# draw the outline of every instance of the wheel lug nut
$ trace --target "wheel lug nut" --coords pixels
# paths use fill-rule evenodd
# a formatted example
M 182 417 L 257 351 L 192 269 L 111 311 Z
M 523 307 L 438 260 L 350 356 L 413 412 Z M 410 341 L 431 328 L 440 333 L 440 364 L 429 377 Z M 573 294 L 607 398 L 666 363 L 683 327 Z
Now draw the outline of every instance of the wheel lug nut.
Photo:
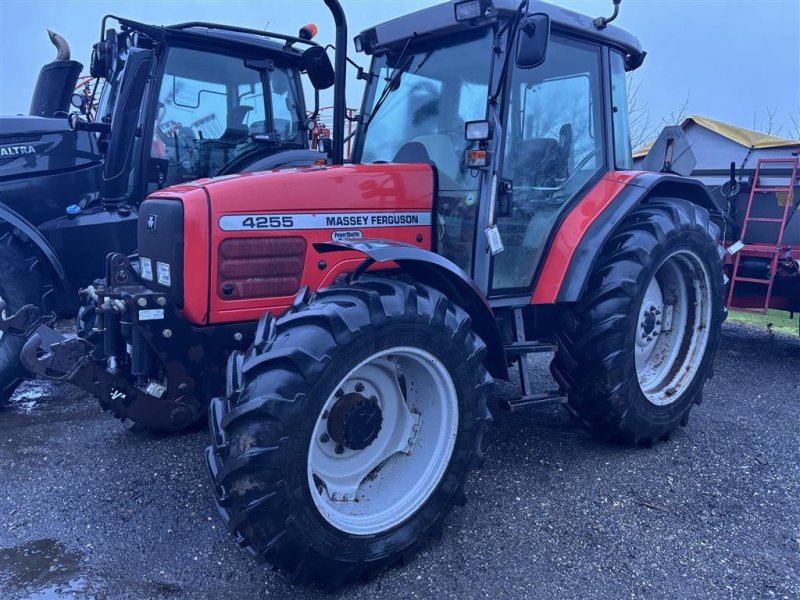
M 647 339 L 647 337 L 648 337 L 646 333 L 643 333 L 642 335 L 642 339 Z
M 662 324 L 663 323 L 659 320 L 657 320 L 656 323 L 657 326 L 661 326 Z
M 369 401 L 377 403 L 378 401 L 378 400 L 377 396 L 373 396 L 375 395 L 371 396 L 370 395 Z
M 344 453 L 344 447 L 340 444 L 338 444 L 335 449 L 335 453 L 338 455 L 340 455 Z
M 324 411 L 324 413 L 322 415 L 322 419 L 327 419 L 329 416 L 329 411 Z
M 365 388 L 363 384 L 362 383 L 358 383 L 355 387 L 355 391 L 359 393 L 364 391 Z
M 329 434 L 325 433 L 323 433 L 320 437 L 320 442 L 325 443 L 327 443 L 330 439 L 330 438 Z
M 336 397 L 339 398 L 343 397 L 345 394 L 343 389 L 338 389 L 335 394 Z

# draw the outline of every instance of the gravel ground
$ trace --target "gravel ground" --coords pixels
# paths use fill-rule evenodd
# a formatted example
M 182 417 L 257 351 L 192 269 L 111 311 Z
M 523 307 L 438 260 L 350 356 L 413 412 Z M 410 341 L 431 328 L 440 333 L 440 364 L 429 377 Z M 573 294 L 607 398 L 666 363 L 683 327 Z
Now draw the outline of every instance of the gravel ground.
M 669 443 L 638 450 L 600 444 L 576 429 L 562 409 L 552 408 L 511 415 L 499 410 L 484 443 L 486 467 L 470 480 L 468 505 L 453 512 L 442 540 L 430 544 L 406 569 L 395 568 L 366 584 L 350 587 L 328 598 L 588 598 L 701 598 L 800 597 L 800 427 L 798 399 L 800 340 L 728 323 L 714 378 L 706 387 L 704 404 L 693 411 L 688 428 L 679 430 Z M 206 444 L 205 430 L 176 437 L 129 433 L 99 411 L 94 401 L 68 386 L 35 381 L 21 388 L 12 407 L 0 412 L 0 466 L 3 476 L 0 498 L 0 598 L 317 598 L 318 589 L 292 586 L 283 576 L 255 563 L 238 548 L 221 525 L 212 504 L 201 453 Z M 534 376 L 545 382 L 549 377 L 545 358 L 534 366 Z M 498 386 L 494 395 L 513 394 L 514 387 Z

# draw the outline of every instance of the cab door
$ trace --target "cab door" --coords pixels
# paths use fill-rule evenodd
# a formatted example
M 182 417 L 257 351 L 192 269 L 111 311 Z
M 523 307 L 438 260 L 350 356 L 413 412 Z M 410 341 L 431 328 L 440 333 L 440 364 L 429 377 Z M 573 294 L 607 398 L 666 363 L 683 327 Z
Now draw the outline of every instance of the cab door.
M 499 173 L 501 200 L 496 221 L 504 249 L 492 258 L 491 295 L 498 296 L 522 294 L 530 291 L 552 233 L 561 216 L 592 187 L 607 169 L 606 132 L 603 115 L 604 85 L 601 47 L 553 35 L 551 39 L 547 59 L 540 67 L 525 70 L 514 67 L 508 91 L 509 103 L 504 130 L 503 158 Z

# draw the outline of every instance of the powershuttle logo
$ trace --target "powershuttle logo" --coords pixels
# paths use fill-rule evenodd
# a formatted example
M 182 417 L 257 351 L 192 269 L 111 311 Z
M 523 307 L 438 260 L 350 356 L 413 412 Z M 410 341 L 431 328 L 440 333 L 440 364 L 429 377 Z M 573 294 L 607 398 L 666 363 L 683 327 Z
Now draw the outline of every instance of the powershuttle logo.
M 36 154 L 35 149 L 30 145 L 20 145 L 18 146 L 10 146 L 0 147 L 0 158 L 8 158 L 20 156 L 25 155 L 29 155 Z
M 360 239 L 364 237 L 362 232 L 358 230 L 352 231 L 334 231 L 331 237 L 332 241 L 348 241 Z
M 285 230 L 309 230 L 355 228 L 374 228 L 420 226 L 431 226 L 431 216 L 429 212 L 380 212 L 378 213 L 280 214 L 256 215 L 227 215 L 219 218 L 219 228 L 224 231 Z M 357 233 L 363 236 L 361 231 L 345 231 L 340 233 L 349 235 Z M 343 237 L 339 239 L 358 239 L 353 237 Z

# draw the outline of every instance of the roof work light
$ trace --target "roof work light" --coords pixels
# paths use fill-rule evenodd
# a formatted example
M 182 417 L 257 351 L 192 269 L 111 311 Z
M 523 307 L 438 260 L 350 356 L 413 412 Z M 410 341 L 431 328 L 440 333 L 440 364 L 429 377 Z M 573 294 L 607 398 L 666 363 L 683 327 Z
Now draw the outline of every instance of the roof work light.
M 491 0 L 465 0 L 455 2 L 454 6 L 456 22 L 474 21 L 480 19 L 493 10 L 493 5 Z

